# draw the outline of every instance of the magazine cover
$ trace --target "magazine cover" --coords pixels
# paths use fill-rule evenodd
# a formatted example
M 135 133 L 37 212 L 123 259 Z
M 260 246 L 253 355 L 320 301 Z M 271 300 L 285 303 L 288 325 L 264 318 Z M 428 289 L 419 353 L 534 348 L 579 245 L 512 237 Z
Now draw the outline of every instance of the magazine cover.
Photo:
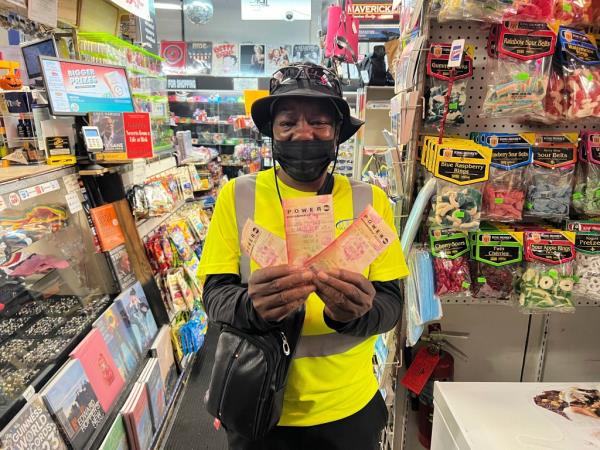
M 68 361 L 54 378 L 46 386 L 40 393 L 49 410 L 59 424 L 71 447 L 77 450 L 82 449 L 98 427 L 100 427 L 105 419 L 105 413 L 92 388 L 90 383 L 85 374 L 81 363 L 74 359 Z
M 127 289 L 118 296 L 115 302 L 121 305 L 128 318 L 135 336 L 138 341 L 142 354 L 149 348 L 157 332 L 157 326 L 140 283 L 138 282 L 131 287 Z
M 141 354 L 137 346 L 137 342 L 134 338 L 129 319 L 126 315 L 121 313 L 121 309 L 118 304 L 113 304 L 97 319 L 93 326 L 100 331 L 119 370 L 123 378 L 127 380 L 136 370 L 139 358 Z
M 102 443 L 99 448 L 99 450 L 129 450 L 126 431 L 124 424 L 122 415 L 118 414 L 116 418 Z
M 105 412 L 108 413 L 124 387 L 124 380 L 120 373 L 104 340 L 101 333 L 98 329 L 94 328 L 90 332 L 77 346 L 70 354 L 71 357 L 80 361 L 85 373 L 91 384 L 93 389 Z
M 151 409 L 154 428 L 158 429 L 163 418 L 166 406 L 165 399 L 165 392 L 162 380 L 159 366 L 157 358 L 151 358 L 148 362 L 140 378 L 139 382 L 144 383 L 146 386 Z
M 277 70 L 290 64 L 292 57 L 292 45 L 268 45 L 266 52 L 266 74 L 270 76 Z
M 151 355 L 158 359 L 158 363 L 163 384 L 165 391 L 165 398 L 168 400 L 171 396 L 177 381 L 177 373 L 170 333 L 170 328 L 168 325 L 164 325 L 160 330 L 151 348 Z
M 40 449 L 55 450 L 68 450 L 55 423 L 53 421 L 41 398 L 36 394 L 17 414 L 0 433 L 0 449 L 5 450 Z
M 98 127 L 104 146 L 104 152 L 125 152 L 125 140 L 123 114 L 119 113 L 104 112 L 106 113 L 90 113 L 91 118 L 90 125 Z
M 119 289 L 122 291 L 134 284 L 136 280 L 130 261 L 129 256 L 124 245 L 122 245 L 109 252 L 109 256 L 111 260 L 119 286 Z
M 213 44 L 213 57 L 212 61 L 213 67 L 212 74 L 219 76 L 234 76 L 238 74 L 239 70 L 239 57 L 237 44 L 225 43 L 221 43 L 219 44 Z
M 308 62 L 316 64 L 320 64 L 320 49 L 319 45 L 294 45 L 293 50 L 293 62 Z
M 128 431 L 129 443 L 131 447 L 141 450 L 149 449 L 153 436 L 154 431 L 146 386 L 140 383 L 136 383 L 125 405 L 121 411 L 125 419 Z
M 187 42 L 187 72 L 193 74 L 200 74 L 204 75 L 211 74 L 212 64 L 212 42 L 203 41 Z
M 243 75 L 262 76 L 265 72 L 265 45 L 259 44 L 240 44 L 240 73 Z

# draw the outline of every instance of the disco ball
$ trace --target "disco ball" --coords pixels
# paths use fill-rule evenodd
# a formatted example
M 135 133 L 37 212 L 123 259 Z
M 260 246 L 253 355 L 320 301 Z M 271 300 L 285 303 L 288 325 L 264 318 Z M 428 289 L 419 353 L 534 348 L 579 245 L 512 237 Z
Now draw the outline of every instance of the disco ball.
M 213 16 L 214 10 L 212 0 L 189 0 L 184 2 L 184 14 L 192 23 L 197 24 L 205 24 L 209 22 Z

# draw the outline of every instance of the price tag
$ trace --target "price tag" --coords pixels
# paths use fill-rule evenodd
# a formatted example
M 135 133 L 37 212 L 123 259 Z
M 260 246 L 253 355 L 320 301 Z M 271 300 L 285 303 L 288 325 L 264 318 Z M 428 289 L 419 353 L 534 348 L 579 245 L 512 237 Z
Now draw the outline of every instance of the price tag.
M 65 199 L 67 202 L 68 207 L 72 215 L 82 210 L 82 206 L 81 201 L 77 192 L 72 192 L 65 195 Z
M 419 395 L 425 385 L 429 379 L 438 363 L 440 358 L 439 354 L 434 354 L 430 353 L 427 347 L 423 347 L 419 351 L 401 381 L 400 383 L 416 394 Z
M 455 68 L 460 67 L 462 61 L 465 44 L 465 39 L 457 39 L 452 42 L 451 47 L 448 63 L 448 67 Z

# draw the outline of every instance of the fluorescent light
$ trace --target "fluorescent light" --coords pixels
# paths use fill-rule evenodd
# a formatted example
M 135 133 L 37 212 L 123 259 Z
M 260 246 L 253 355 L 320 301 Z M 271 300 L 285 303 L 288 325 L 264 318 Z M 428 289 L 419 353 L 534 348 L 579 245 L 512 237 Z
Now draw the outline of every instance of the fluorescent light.
M 155 9 L 170 10 L 181 10 L 182 8 L 181 4 L 168 3 L 156 2 L 154 5 Z

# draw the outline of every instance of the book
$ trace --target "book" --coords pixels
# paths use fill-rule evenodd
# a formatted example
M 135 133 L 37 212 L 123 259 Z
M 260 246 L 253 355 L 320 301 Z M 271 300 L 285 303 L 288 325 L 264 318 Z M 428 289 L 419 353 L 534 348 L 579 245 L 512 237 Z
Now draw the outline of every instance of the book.
M 113 205 L 109 203 L 95 208 L 90 208 L 90 214 L 95 227 L 102 250 L 106 252 L 112 250 L 125 242 L 123 234 Z
M 77 346 L 70 354 L 71 358 L 79 360 L 90 383 L 105 412 L 109 412 L 114 402 L 118 397 L 125 385 L 124 380 L 120 373 L 104 340 L 101 333 L 98 329 L 94 328 Z
M 217 44 L 213 44 L 213 56 L 212 61 L 213 67 L 212 74 L 219 76 L 237 76 L 239 69 L 239 62 L 238 45 L 230 43 L 221 43 Z
M 121 412 L 125 421 L 130 449 L 145 450 L 149 449 L 153 437 L 154 429 L 152 421 L 150 406 L 145 384 L 141 383 L 136 383 L 133 388 L 129 397 L 122 409 Z
M 104 113 L 91 113 L 90 124 L 98 127 L 104 146 L 104 152 L 115 153 L 125 152 L 125 139 L 123 115 L 120 113 L 106 112 Z
M 53 421 L 43 401 L 38 394 L 30 399 L 30 400 L 5 427 L 0 433 L 0 449 L 5 450 L 39 449 L 56 450 L 68 450 L 56 425 Z
M 161 376 L 159 364 L 157 358 L 151 358 L 146 365 L 146 366 L 139 379 L 139 382 L 146 385 L 149 401 L 151 409 L 153 422 L 155 430 L 159 428 L 166 409 L 165 395 L 165 391 Z
M 123 418 L 121 414 L 118 414 L 101 445 L 100 444 L 99 450 L 129 450 L 129 448 L 125 426 Z
M 151 347 L 151 356 L 157 358 L 162 381 L 165 391 L 165 397 L 167 400 L 171 397 L 177 381 L 177 372 L 171 339 L 171 333 L 170 326 L 164 324 L 161 328 Z
M 134 284 L 136 280 L 125 245 L 120 245 L 109 252 L 109 256 L 119 285 L 119 289 L 122 291 Z
M 61 429 L 71 448 L 78 450 L 84 447 L 97 428 L 101 427 L 106 417 L 105 413 L 79 361 L 71 358 L 59 371 L 44 388 L 40 393 L 48 409 Z
M 120 294 L 115 301 L 122 308 L 124 313 L 129 320 L 133 334 L 143 354 L 150 346 L 158 330 L 155 320 L 151 311 L 141 284 L 138 282 Z
M 129 319 L 118 304 L 113 304 L 94 322 L 93 327 L 99 330 L 124 380 L 126 380 L 135 372 L 141 353 L 134 338 Z

